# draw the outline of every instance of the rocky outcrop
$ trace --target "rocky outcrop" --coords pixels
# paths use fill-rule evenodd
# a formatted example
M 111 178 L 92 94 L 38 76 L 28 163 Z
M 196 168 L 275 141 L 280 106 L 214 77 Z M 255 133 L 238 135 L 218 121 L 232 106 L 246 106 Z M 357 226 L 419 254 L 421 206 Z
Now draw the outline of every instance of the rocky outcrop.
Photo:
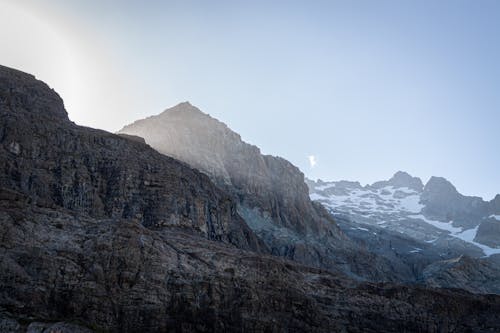
M 437 261 L 426 267 L 423 273 L 423 279 L 426 284 L 433 287 L 448 288 L 454 288 L 461 289 L 476 293 L 493 293 L 500 294 L 500 281 L 498 277 L 500 277 L 500 254 L 490 258 L 474 259 L 466 256 L 462 256 L 455 258 L 442 261 Z
M 500 240 L 500 220 L 495 218 L 490 217 L 490 218 L 483 220 L 481 224 L 477 228 L 477 232 L 475 236 L 474 241 L 484 244 L 493 248 L 498 247 Z
M 425 186 L 421 197 L 421 201 L 425 206 L 422 211 L 426 215 L 433 219 L 445 221 L 453 221 L 453 224 L 458 227 L 468 228 L 475 227 L 480 220 L 488 214 L 488 203 L 484 201 L 479 197 L 462 196 L 451 183 L 442 177 L 431 177 Z
M 382 188 L 388 186 L 392 186 L 396 188 L 400 188 L 404 187 L 420 192 L 422 191 L 424 187 L 421 179 L 417 177 L 413 177 L 407 173 L 402 171 L 398 171 L 387 181 L 379 181 L 372 184 L 371 187 L 377 189 Z
M 312 203 L 309 197 L 303 174 L 299 169 L 283 158 L 261 154 L 259 148 L 243 142 L 238 134 L 229 129 L 226 125 L 204 113 L 187 102 L 166 110 L 159 115 L 136 121 L 118 132 L 143 137 L 147 143 L 160 152 L 185 162 L 207 174 L 238 203 L 238 212 L 250 227 L 267 245 L 273 254 L 286 257 L 308 265 L 334 270 L 340 269 L 355 277 L 373 280 L 401 280 L 400 273 L 393 270 L 387 260 L 375 256 L 348 239 L 340 230 L 332 218 L 321 205 Z

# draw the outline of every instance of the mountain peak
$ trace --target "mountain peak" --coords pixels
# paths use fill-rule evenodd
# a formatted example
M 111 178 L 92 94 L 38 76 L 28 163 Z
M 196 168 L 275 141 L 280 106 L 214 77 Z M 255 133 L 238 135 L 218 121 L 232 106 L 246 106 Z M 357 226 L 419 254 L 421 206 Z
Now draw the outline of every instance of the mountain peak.
M 172 107 L 168 108 L 163 112 L 162 111 L 161 115 L 170 115 L 178 113 L 187 113 L 185 112 L 198 113 L 204 115 L 208 115 L 204 113 L 200 110 L 200 109 L 193 105 L 188 101 L 183 102 L 179 103 L 178 104 Z
M 443 194 L 447 193 L 452 194 L 458 194 L 458 192 L 453 184 L 446 179 L 442 177 L 440 177 L 432 176 L 426 184 L 423 191 L 428 192 L 439 193 Z
M 407 187 L 413 189 L 417 191 L 422 191 L 423 187 L 423 184 L 420 178 L 411 176 L 411 175 L 406 172 L 401 171 L 397 171 L 389 181 L 390 184 L 396 187 Z
M 388 186 L 392 186 L 396 188 L 406 187 L 414 190 L 420 192 L 423 190 L 423 184 L 420 178 L 411 176 L 411 175 L 403 171 L 398 171 L 387 181 L 381 181 L 373 183 L 371 187 L 378 188 Z
M 179 103 L 170 109 L 199 109 L 193 105 L 188 101 L 184 101 Z

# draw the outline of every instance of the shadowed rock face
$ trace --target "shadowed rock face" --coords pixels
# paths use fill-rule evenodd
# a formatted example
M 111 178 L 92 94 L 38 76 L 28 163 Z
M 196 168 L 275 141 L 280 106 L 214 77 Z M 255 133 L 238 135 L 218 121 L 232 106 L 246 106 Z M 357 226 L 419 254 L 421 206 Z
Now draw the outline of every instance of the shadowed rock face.
M 25 206 L 25 198 L 19 196 L 18 200 L 0 200 L 0 223 L 2 234 L 0 261 L 0 327 L 11 326 L 10 332 L 24 332 L 25 326 L 39 327 L 40 323 L 71 322 L 99 331 L 122 332 L 248 332 L 464 332 L 468 331 L 483 332 L 500 330 L 500 297 L 480 296 L 458 291 L 433 290 L 385 284 L 378 285 L 355 282 L 333 273 L 303 266 L 279 258 L 243 251 L 177 228 L 152 230 L 132 220 L 94 219 L 52 209 Z
M 238 216 L 230 199 L 204 176 L 181 163 L 152 151 L 147 145 L 104 132 L 76 126 L 68 120 L 59 98 L 45 85 L 26 74 L 0 66 L 0 332 L 7 332 L 107 332 L 337 332 L 430 332 L 465 331 L 484 332 L 500 330 L 500 297 L 479 296 L 459 291 L 435 290 L 386 284 L 359 283 L 342 275 L 303 266 L 291 261 L 259 253 L 260 245 Z M 197 203 L 209 209 L 195 210 Z M 239 249 L 234 244 L 253 251 Z
M 445 179 L 440 177 L 432 177 L 425 186 L 421 196 L 421 200 L 424 205 L 423 213 L 433 218 L 444 220 L 453 220 L 455 225 L 467 228 L 474 227 L 483 217 L 487 215 L 489 203 L 484 201 L 478 197 L 469 197 L 461 195 L 451 183 Z
M 389 186 L 392 186 L 396 188 L 400 188 L 404 187 L 420 192 L 422 191 L 424 187 L 422 181 L 417 177 L 413 177 L 405 172 L 399 171 L 394 174 L 392 178 L 387 181 L 378 181 L 371 185 L 372 188 L 381 188 Z
M 204 113 L 186 101 L 158 115 L 140 120 L 123 128 L 119 133 L 142 136 L 147 143 L 160 152 L 183 161 L 207 174 L 238 203 L 238 212 L 249 226 L 267 245 L 273 254 L 286 257 L 308 265 L 335 270 L 340 269 L 350 275 L 365 279 L 376 280 L 410 280 L 409 276 L 401 270 L 394 269 L 389 262 L 370 253 L 349 240 L 340 230 L 332 218 L 320 204 L 313 204 L 309 197 L 303 174 L 299 169 L 283 158 L 261 154 L 258 148 L 242 141 L 240 136 L 231 130 L 224 124 Z

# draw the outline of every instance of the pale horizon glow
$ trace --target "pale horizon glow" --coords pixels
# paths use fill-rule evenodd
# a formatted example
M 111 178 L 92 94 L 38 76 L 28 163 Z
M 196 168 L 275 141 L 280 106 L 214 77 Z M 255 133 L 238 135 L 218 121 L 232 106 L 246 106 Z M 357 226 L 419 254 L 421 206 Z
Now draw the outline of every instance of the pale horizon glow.
M 160 113 L 166 108 L 186 100 L 225 123 L 246 141 L 260 147 L 263 153 L 282 156 L 296 165 L 311 179 L 359 181 L 362 185 L 389 178 L 400 169 L 424 180 L 441 175 L 451 181 L 461 193 L 491 200 L 500 190 L 500 129 L 500 62 L 500 2 L 489 0 L 478 2 L 459 0 L 401 2 L 396 0 L 364 1 L 292 1 L 286 2 L 248 1 L 180 1 L 144 2 L 136 0 L 113 1 L 43 0 L 0 0 L 0 64 L 32 73 L 55 89 L 64 100 L 70 119 L 81 125 L 103 129 L 113 132 L 138 119 Z

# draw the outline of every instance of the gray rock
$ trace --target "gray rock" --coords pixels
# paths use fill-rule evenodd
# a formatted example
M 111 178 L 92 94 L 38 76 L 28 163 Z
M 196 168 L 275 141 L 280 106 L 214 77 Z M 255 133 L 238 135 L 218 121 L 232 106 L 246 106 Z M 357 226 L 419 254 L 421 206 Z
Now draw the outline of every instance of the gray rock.
M 500 247 L 500 221 L 494 218 L 490 218 L 485 220 L 479 225 L 474 241 L 487 245 L 493 248 Z
M 85 327 L 79 325 L 68 323 L 62 322 L 54 323 L 50 323 L 32 322 L 28 327 L 26 333 L 93 333 L 94 331 Z
M 432 177 L 425 186 L 421 197 L 421 201 L 425 206 L 422 211 L 428 217 L 442 221 L 453 221 L 453 225 L 458 227 L 471 228 L 475 227 L 482 218 L 488 215 L 488 204 L 478 197 L 469 197 L 461 195 L 451 183 L 445 179 L 440 177 Z
M 387 181 L 382 181 L 376 182 L 370 186 L 375 189 L 382 188 L 388 186 L 393 186 L 397 188 L 405 187 L 416 191 L 421 192 L 424 186 L 420 178 L 416 177 L 413 177 L 407 173 L 402 171 L 399 171 L 394 174 L 392 178 Z
M 466 290 L 470 292 L 479 293 L 493 293 L 500 294 L 500 267 L 494 258 L 489 258 L 475 259 L 465 256 L 461 256 L 456 258 L 435 262 L 425 268 L 423 275 L 424 282 L 432 287 L 449 288 L 457 288 Z

